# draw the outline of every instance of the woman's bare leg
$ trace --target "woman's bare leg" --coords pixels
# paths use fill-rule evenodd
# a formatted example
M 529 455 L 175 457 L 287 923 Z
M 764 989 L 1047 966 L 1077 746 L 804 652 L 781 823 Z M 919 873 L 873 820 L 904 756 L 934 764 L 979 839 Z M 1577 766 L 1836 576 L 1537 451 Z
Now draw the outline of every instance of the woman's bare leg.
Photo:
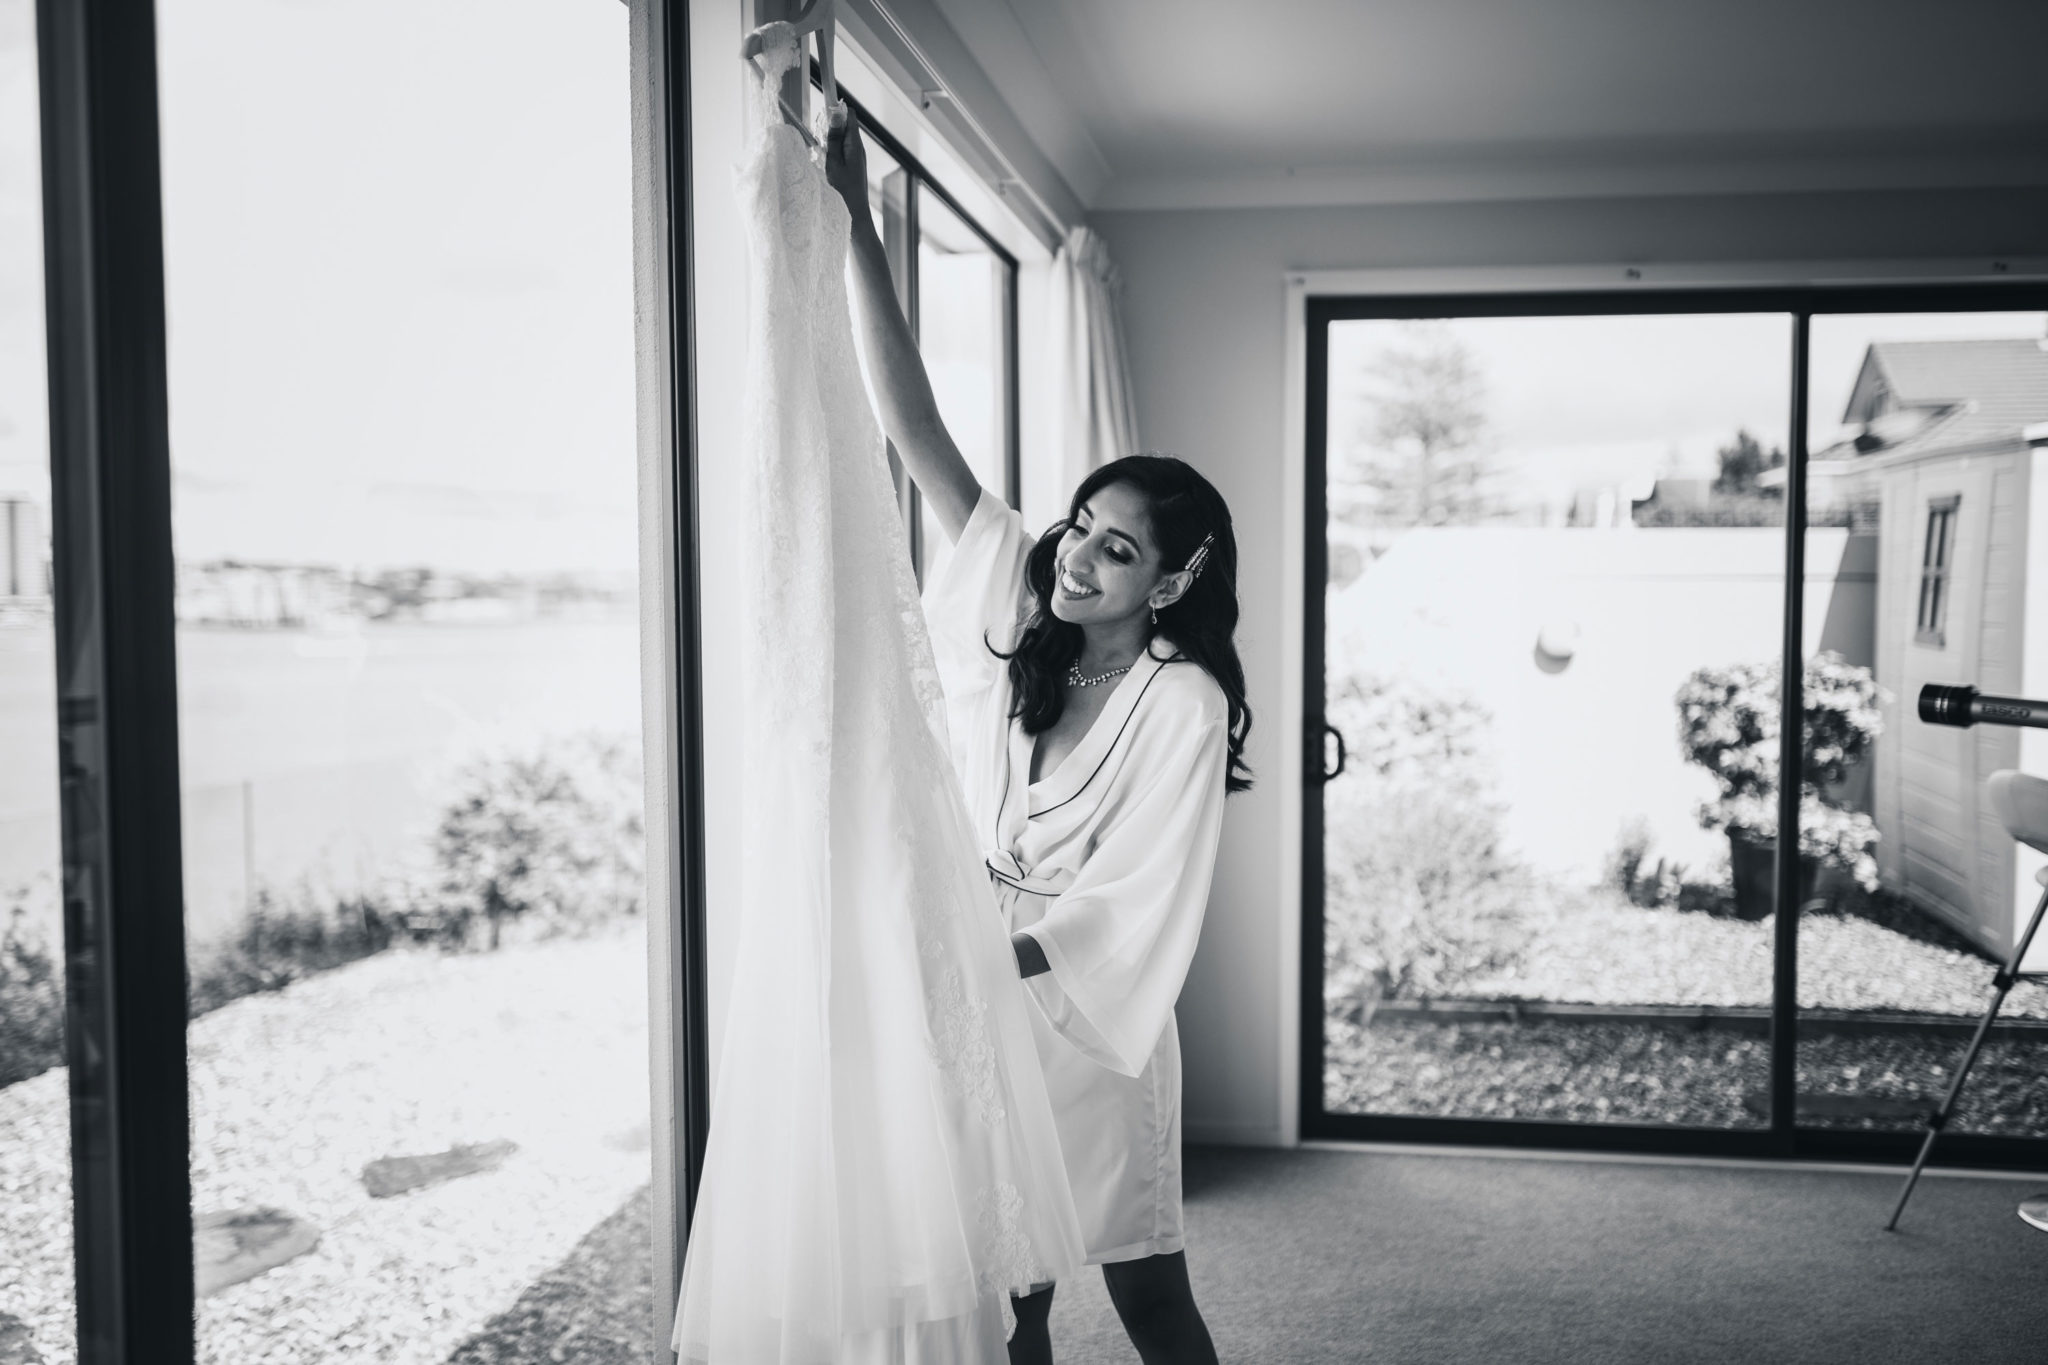
M 1007 1347 L 1011 1365 L 1053 1365 L 1053 1356 L 1049 1333 L 1049 1315 L 1055 1286 L 1049 1286 L 1025 1296 L 1011 1296 L 1018 1324 Z
M 1103 1265 L 1106 1289 L 1144 1365 L 1216 1365 L 1217 1359 L 1213 1343 L 1192 1295 L 1183 1252 Z

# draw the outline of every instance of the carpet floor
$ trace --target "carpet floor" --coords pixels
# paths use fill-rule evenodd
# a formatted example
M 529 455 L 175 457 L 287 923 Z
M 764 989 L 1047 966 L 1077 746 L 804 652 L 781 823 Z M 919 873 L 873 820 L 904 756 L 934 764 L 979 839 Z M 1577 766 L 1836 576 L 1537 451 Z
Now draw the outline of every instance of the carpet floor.
M 1362 1362 L 1408 1365 L 1677 1365 L 1692 1363 L 1992 1365 L 2048 1363 L 2048 1237 L 2015 1217 L 2018 1200 L 2048 1188 L 2008 1179 L 1928 1176 L 1893 1234 L 1882 1230 L 1899 1186 L 1891 1173 L 1341 1151 L 1190 1148 L 1186 1155 L 1186 1215 L 1191 1280 L 1225 1365 Z M 1057 1289 L 1052 1326 L 1059 1365 L 1129 1365 L 1137 1360 L 1093 1269 Z

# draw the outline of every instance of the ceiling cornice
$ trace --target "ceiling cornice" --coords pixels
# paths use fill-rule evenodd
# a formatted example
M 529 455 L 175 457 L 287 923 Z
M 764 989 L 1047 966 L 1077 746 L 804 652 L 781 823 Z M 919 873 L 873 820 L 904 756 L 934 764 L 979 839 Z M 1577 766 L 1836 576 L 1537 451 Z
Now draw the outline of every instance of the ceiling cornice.
M 1021 25 L 1007 0 L 934 0 L 1012 112 L 1084 204 L 1090 203 L 1112 177 L 1112 168 L 1080 114 L 1059 91 L 1046 66 L 1044 58 Z
M 1091 211 L 1281 208 L 1563 199 L 2048 187 L 2048 147 L 2015 149 L 1959 148 L 1944 150 L 1807 153 L 1788 155 L 1668 155 L 1646 150 L 1623 154 L 1552 154 L 1435 160 L 1403 159 L 1369 167 L 1277 167 L 1269 172 L 1138 176 L 1112 180 L 1092 199 Z

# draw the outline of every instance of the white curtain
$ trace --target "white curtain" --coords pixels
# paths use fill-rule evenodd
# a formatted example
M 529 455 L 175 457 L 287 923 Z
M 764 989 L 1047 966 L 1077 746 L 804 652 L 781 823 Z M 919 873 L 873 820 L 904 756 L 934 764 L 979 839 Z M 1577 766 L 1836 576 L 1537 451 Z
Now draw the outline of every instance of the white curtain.
M 1054 259 L 1049 325 L 1052 348 L 1052 372 L 1060 404 L 1057 432 L 1061 486 L 1056 498 L 1062 516 L 1071 491 L 1090 470 L 1139 450 L 1126 345 L 1116 306 L 1120 283 L 1103 238 L 1088 227 L 1072 227 Z

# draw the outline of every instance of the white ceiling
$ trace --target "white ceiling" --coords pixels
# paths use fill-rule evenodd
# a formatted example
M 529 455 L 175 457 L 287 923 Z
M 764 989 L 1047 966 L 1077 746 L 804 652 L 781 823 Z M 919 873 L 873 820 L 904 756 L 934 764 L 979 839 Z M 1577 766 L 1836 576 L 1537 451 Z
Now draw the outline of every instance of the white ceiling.
M 933 0 L 976 61 L 1082 202 L 1092 208 L 1182 207 L 1655 193 L 2048 184 L 2048 0 Z

